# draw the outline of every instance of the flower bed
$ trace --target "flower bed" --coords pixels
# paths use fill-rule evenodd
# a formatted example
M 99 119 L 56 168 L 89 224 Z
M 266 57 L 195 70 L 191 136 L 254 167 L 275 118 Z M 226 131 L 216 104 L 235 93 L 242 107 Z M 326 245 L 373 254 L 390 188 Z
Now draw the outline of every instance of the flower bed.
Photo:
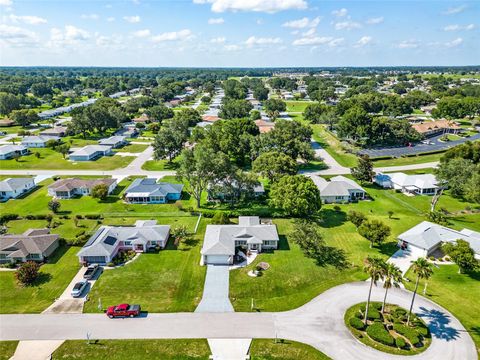
M 413 314 L 410 320 L 410 325 L 406 324 L 408 315 L 406 310 L 396 305 L 387 304 L 383 313 L 381 311 L 382 303 L 376 302 L 372 302 L 369 307 L 367 324 L 363 322 L 366 303 L 360 303 L 349 308 L 346 312 L 344 318 L 345 323 L 356 339 L 366 345 L 381 351 L 394 354 L 405 355 L 415 355 L 427 349 L 431 342 L 431 335 L 425 323 L 420 318 Z

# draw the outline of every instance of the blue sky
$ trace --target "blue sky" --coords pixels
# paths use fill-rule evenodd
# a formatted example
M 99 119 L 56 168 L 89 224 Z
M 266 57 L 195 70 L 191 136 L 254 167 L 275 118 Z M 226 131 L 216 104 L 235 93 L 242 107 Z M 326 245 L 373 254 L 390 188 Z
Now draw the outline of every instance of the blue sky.
M 145 66 L 208 66 L 212 67 L 317 66 L 448 65 L 478 65 L 480 61 L 480 1 L 424 1 L 404 0 L 362 1 L 266 0 L 127 0 L 123 1 L 53 0 L 0 0 L 0 65 Z

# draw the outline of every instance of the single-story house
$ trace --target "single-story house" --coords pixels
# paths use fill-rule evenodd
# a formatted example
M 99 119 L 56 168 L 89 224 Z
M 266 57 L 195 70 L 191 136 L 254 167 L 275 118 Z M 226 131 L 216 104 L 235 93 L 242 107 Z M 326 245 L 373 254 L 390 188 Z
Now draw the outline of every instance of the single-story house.
M 207 187 L 207 196 L 208 200 L 215 200 L 226 201 L 231 200 L 230 196 L 226 191 L 224 182 L 221 181 L 214 184 L 210 182 Z M 243 188 L 239 189 L 235 181 L 233 185 L 237 193 L 246 193 L 250 190 L 250 195 L 256 198 L 265 195 L 265 191 L 264 186 L 261 182 L 258 182 L 253 188 L 249 189 Z
M 85 264 L 97 263 L 100 264 L 106 264 L 112 261 L 119 251 L 124 250 L 133 250 L 137 252 L 144 252 L 151 248 L 159 247 L 162 248 L 166 247 L 170 232 L 170 225 L 157 225 L 156 220 L 137 220 L 134 226 L 101 226 L 87 242 L 77 254 L 80 263 Z
M 142 123 L 144 124 L 150 122 L 150 121 L 149 117 L 145 114 L 141 114 L 143 115 L 134 118 L 131 120 L 135 123 Z
M 240 216 L 238 224 L 228 225 L 207 225 L 203 245 L 201 251 L 201 265 L 211 264 L 222 265 L 229 265 L 233 264 L 234 256 L 236 252 L 236 248 L 241 248 L 248 251 L 253 251 L 260 252 L 265 249 L 278 249 L 279 236 L 275 224 L 262 224 L 258 216 Z
M 103 184 L 107 186 L 109 195 L 116 187 L 117 183 L 116 179 L 111 178 L 93 179 L 68 178 L 58 180 L 54 183 L 48 186 L 48 194 L 56 198 L 63 199 L 69 199 L 75 196 L 90 195 L 92 190 L 96 185 Z
M 140 204 L 163 204 L 169 201 L 175 201 L 181 199 L 181 193 L 183 188 L 183 184 L 175 184 L 163 182 L 159 182 L 154 178 L 139 178 L 134 180 L 130 186 L 126 189 L 124 197 L 126 202 Z
M 391 188 L 402 191 L 404 193 L 419 195 L 435 195 L 439 187 L 435 176 L 431 174 L 408 175 L 404 173 L 399 172 L 397 173 L 387 173 L 389 174 L 380 173 L 376 174 L 374 178 L 375 183 L 384 188 Z
M 50 229 L 30 229 L 21 234 L 6 234 L 0 236 L 0 263 L 13 263 L 31 261 L 35 261 L 42 262 L 58 248 L 59 244 L 59 234 L 50 234 Z
M 321 199 L 325 203 L 343 203 L 353 201 L 365 199 L 366 191 L 354 181 L 343 176 L 338 176 L 332 177 L 329 181 L 317 175 L 312 175 L 311 178 L 319 190 Z
M 41 136 L 32 135 L 34 136 L 25 136 L 22 140 L 22 145 L 26 146 L 28 148 L 45 148 L 48 141 L 53 140 L 57 141 L 61 138 L 57 137 L 49 136 L 45 136 L 39 135 Z
M 136 126 L 124 126 L 115 132 L 115 135 L 118 136 L 125 136 L 126 138 L 130 138 L 137 137 L 139 134 L 138 130 L 134 127 Z
M 255 123 L 259 129 L 260 133 L 267 133 L 274 129 L 275 125 L 275 123 L 271 121 L 267 121 L 262 119 L 257 119 L 259 120 L 255 120 Z
M 23 145 L 1 145 L 0 148 L 0 160 L 4 160 L 13 158 L 16 154 L 21 155 L 19 156 L 27 155 L 29 151 L 27 147 Z
M 82 148 L 77 150 L 73 152 L 68 156 L 71 161 L 92 161 L 97 159 L 103 156 L 112 155 L 112 147 L 103 145 L 87 145 Z
M 111 137 L 99 140 L 99 145 L 103 145 L 110 146 L 113 148 L 117 148 L 122 147 L 127 144 L 126 137 L 127 136 L 111 136 Z
M 441 133 L 452 133 L 456 134 L 457 132 L 461 131 L 461 127 L 456 123 L 452 121 L 443 119 L 445 120 L 428 121 L 420 123 L 412 124 L 412 128 L 418 132 L 426 137 L 429 137 L 437 135 Z
M 63 126 L 56 126 L 52 128 L 49 128 L 41 132 L 40 133 L 41 136 L 56 137 L 63 137 L 66 135 L 67 131 L 67 127 Z
M 25 177 L 23 178 L 8 178 L 0 182 L 0 200 L 6 200 L 12 198 L 16 198 L 23 194 L 24 194 L 35 188 L 36 185 L 33 178 L 29 177 Z
M 459 239 L 467 241 L 475 253 L 475 258 L 480 259 L 480 233 L 469 229 L 464 229 L 460 231 L 457 231 L 441 225 L 426 221 L 424 221 L 398 236 L 398 246 L 404 249 L 411 251 L 411 253 L 420 257 L 426 257 L 430 255 L 444 243 L 449 242 L 454 242 Z
M 5 119 L 0 120 L 0 127 L 9 127 L 14 125 L 16 123 L 12 120 L 7 118 Z

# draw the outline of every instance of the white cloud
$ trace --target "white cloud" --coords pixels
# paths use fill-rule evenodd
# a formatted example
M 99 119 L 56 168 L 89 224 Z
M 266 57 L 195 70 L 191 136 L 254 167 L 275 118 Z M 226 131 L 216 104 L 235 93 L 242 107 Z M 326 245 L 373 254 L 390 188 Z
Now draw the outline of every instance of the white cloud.
M 295 9 L 299 10 L 303 10 L 307 8 L 307 2 L 304 0 L 193 0 L 193 3 L 198 4 L 211 4 L 211 9 L 213 12 L 220 13 L 228 11 L 247 11 L 260 12 L 273 13 L 286 10 L 291 10 Z
M 131 23 L 139 23 L 141 20 L 140 16 L 136 15 L 134 16 L 124 16 L 123 19 L 128 22 Z
M 36 16 L 19 16 L 11 14 L 10 14 L 8 18 L 13 22 L 15 23 L 19 23 L 19 22 L 31 25 L 35 25 L 47 23 L 47 20 L 43 18 Z
M 417 40 L 404 40 L 397 44 L 396 47 L 402 49 L 414 48 L 418 48 L 419 46 L 419 44 Z
M 90 38 L 90 34 L 85 30 L 76 27 L 71 25 L 66 25 L 63 30 L 58 28 L 52 28 L 50 32 L 50 37 L 49 46 L 57 46 L 62 47 L 60 46 L 79 44 L 77 43 L 85 41 Z
M 225 45 L 224 48 L 226 51 L 237 51 L 241 50 L 241 46 L 237 45 Z
M 461 6 L 453 7 L 452 7 L 446 10 L 443 14 L 447 15 L 451 15 L 460 13 L 464 11 L 467 7 L 466 5 L 459 5 Z
M 211 18 L 208 20 L 208 24 L 213 25 L 223 24 L 225 22 L 223 18 Z
M 0 0 L 0 6 L 11 6 L 13 4 L 12 0 Z
M 468 30 L 472 30 L 476 27 L 475 24 L 471 24 L 463 26 L 461 25 L 456 24 L 452 25 L 449 25 L 444 27 L 444 31 L 451 31 Z
M 320 37 L 316 36 L 318 37 L 306 37 L 294 40 L 292 44 L 295 46 L 322 45 L 336 46 L 340 44 L 345 40 L 342 38 L 324 37 Z
M 315 35 L 316 33 L 316 28 L 311 28 L 305 32 L 302 33 L 302 36 L 305 37 L 311 37 Z
M 210 41 L 211 43 L 222 44 L 226 42 L 226 38 L 224 37 L 215 37 L 217 38 L 212 38 Z
M 373 39 L 371 36 L 363 36 L 358 40 L 354 46 L 357 47 L 363 47 L 371 43 Z
M 133 32 L 133 36 L 140 38 L 144 38 L 150 36 L 151 34 L 150 30 L 148 29 L 142 29 L 144 30 L 140 30 Z
M 156 35 L 151 38 L 154 42 L 175 41 L 181 41 L 191 39 L 193 36 L 192 31 L 188 29 L 184 29 L 179 31 L 173 32 L 167 32 L 157 35 Z
M 321 19 L 318 17 L 314 18 L 311 20 L 307 17 L 306 17 L 299 19 L 286 22 L 281 26 L 285 27 L 299 29 L 309 27 L 317 27 Z
M 362 27 L 360 23 L 349 20 L 345 20 L 347 21 L 338 22 L 334 24 L 336 30 L 348 30 L 357 29 Z
M 367 24 L 372 25 L 383 23 L 384 19 L 384 17 L 378 17 L 374 18 L 371 18 L 366 21 Z
M 35 45 L 38 41 L 37 35 L 33 32 L 19 27 L 6 25 L 4 24 L 0 24 L 0 43 L 6 44 L 12 46 L 18 47 Z
M 91 20 L 98 20 L 100 15 L 92 13 L 94 14 L 82 14 L 81 17 L 82 19 Z
M 332 11 L 332 15 L 339 17 L 343 17 L 347 15 L 348 11 L 346 8 L 342 8 L 342 9 Z
M 445 46 L 450 48 L 459 46 L 460 45 L 463 43 L 463 39 L 459 37 L 449 42 L 447 42 L 446 41 Z
M 245 42 L 245 44 L 249 47 L 251 47 L 257 45 L 267 45 L 278 44 L 282 43 L 282 39 L 278 38 L 279 37 L 273 38 L 258 38 L 254 36 L 250 36 Z
M 107 22 L 111 22 L 115 21 L 115 17 L 108 17 L 107 20 Z

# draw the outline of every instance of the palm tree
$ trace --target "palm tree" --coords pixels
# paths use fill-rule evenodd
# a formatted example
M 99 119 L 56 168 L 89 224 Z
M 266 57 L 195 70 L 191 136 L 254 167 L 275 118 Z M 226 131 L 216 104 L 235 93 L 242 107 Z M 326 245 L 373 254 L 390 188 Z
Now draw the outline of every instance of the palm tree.
M 411 303 L 407 320 L 407 326 L 409 323 L 410 319 L 414 302 L 418 287 L 420 279 L 424 279 L 427 280 L 431 276 L 433 272 L 430 263 L 424 258 L 419 258 L 412 262 L 412 269 L 415 274 L 417 274 L 417 277 L 414 291 Z
M 371 281 L 366 307 L 364 318 L 364 324 L 367 325 L 368 311 L 370 303 L 371 294 L 373 285 L 376 284 L 379 279 L 383 278 L 384 259 L 373 257 L 368 256 L 364 262 L 364 271 L 370 275 Z
M 386 302 L 388 290 L 393 287 L 399 288 L 402 278 L 402 273 L 400 269 L 395 265 L 391 263 L 385 263 L 383 271 L 384 283 L 383 287 L 385 288 L 385 293 L 382 307 L 381 312 L 383 313 L 385 309 Z

